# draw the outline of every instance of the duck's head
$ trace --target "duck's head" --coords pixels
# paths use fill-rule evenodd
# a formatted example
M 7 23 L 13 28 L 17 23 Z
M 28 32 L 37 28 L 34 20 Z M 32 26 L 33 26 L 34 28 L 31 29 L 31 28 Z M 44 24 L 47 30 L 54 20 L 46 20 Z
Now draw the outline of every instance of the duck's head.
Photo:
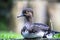
M 26 21 L 30 21 L 32 19 L 33 15 L 33 10 L 31 8 L 27 8 L 22 10 L 22 15 L 18 16 L 18 18 L 20 17 L 24 17 L 28 20 Z
M 23 15 L 23 16 L 28 17 L 32 17 L 33 15 L 33 10 L 31 8 L 27 8 L 22 11 Z
M 31 8 L 27 8 L 22 10 L 22 15 L 18 16 L 21 17 L 32 17 L 33 15 L 33 10 Z

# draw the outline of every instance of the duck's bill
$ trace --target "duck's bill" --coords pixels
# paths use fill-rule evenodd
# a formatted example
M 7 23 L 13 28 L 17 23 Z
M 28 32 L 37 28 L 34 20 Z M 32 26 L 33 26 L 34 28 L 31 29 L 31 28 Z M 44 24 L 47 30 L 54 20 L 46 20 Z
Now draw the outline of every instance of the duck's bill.
M 23 15 L 19 15 L 21 16 L 17 16 L 17 18 L 25 16 Z

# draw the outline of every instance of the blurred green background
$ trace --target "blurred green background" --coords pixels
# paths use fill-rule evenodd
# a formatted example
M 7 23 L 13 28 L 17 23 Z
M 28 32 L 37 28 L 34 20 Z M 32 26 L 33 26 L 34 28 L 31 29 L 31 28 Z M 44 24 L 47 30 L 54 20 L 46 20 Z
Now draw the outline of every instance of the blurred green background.
M 0 0 L 0 32 L 2 30 L 6 30 L 7 31 L 9 26 L 7 25 L 9 25 L 10 17 L 10 13 L 12 6 L 12 0 Z

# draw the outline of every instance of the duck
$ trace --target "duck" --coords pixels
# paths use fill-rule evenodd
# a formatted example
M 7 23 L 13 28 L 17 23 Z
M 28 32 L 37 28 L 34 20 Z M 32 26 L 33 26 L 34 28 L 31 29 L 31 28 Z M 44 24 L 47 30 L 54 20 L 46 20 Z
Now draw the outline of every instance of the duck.
M 42 38 L 47 38 L 46 35 L 51 33 L 49 32 L 51 31 L 49 26 L 45 24 L 41 23 L 36 23 L 32 22 L 35 21 L 33 19 L 33 15 L 34 13 L 32 8 L 26 8 L 22 10 L 22 15 L 21 15 L 16 18 L 23 17 L 25 18 L 24 21 L 25 19 L 24 26 L 21 31 L 21 35 L 22 34 L 24 38 L 39 38 L 37 37 Z

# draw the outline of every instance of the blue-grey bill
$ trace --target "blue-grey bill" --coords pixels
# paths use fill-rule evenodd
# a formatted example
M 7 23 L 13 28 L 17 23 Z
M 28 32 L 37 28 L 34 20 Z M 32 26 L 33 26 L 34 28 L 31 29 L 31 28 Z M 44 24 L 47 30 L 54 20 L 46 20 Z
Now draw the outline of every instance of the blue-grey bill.
M 25 16 L 23 15 L 19 15 L 21 16 L 17 16 L 17 18 Z

